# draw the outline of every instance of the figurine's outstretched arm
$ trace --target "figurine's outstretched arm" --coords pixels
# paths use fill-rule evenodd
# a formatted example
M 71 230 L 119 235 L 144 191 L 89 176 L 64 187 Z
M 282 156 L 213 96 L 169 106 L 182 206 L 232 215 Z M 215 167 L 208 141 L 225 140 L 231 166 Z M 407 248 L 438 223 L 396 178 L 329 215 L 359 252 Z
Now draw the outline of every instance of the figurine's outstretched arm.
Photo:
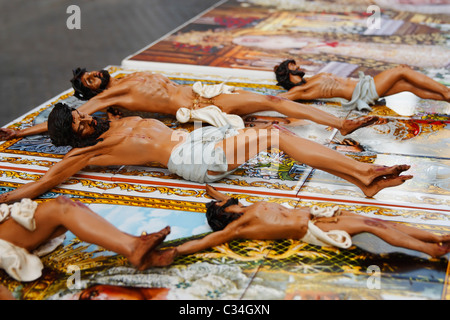
M 0 203 L 10 203 L 18 201 L 24 198 L 30 198 L 32 199 L 40 195 L 68 179 L 70 177 L 88 165 L 91 154 L 89 153 L 74 156 L 71 150 L 62 160 L 52 166 L 39 180 L 27 183 L 12 191 L 0 195 Z
M 299 87 L 294 87 L 289 90 L 285 92 L 280 93 L 276 96 L 291 100 L 295 101 L 296 100 L 305 100 L 309 98 L 310 97 L 304 97 L 304 92 L 303 88 Z
M 225 194 L 220 192 L 212 186 L 208 184 L 206 186 L 206 190 L 207 194 L 216 200 L 221 201 L 230 199 L 231 197 Z
M 94 97 L 76 109 L 87 114 L 91 114 L 106 109 L 111 106 L 120 106 L 125 108 L 128 106 L 126 98 L 128 90 L 125 88 L 115 87 L 107 90 Z M 48 130 L 47 121 L 34 126 L 19 130 L 16 130 L 8 128 L 0 128 L 0 141 L 10 140 L 27 136 L 41 134 Z
M 216 231 L 211 233 L 200 239 L 196 240 L 189 241 L 180 245 L 176 248 L 178 256 L 182 255 L 191 254 L 203 250 L 229 242 L 236 239 L 250 239 L 246 235 L 248 231 L 254 229 L 253 215 L 251 213 L 247 214 L 243 213 L 242 216 L 231 222 L 222 230 Z
M 234 235 L 230 229 L 226 228 L 226 229 L 214 232 L 211 233 L 200 239 L 196 240 L 189 241 L 180 245 L 176 248 L 178 256 L 190 254 L 198 252 L 230 241 L 234 239 Z
M 4 141 L 19 138 L 25 137 L 26 136 L 39 134 L 47 131 L 47 122 L 45 122 L 34 126 L 19 130 L 16 130 L 8 128 L 0 128 L 0 141 Z

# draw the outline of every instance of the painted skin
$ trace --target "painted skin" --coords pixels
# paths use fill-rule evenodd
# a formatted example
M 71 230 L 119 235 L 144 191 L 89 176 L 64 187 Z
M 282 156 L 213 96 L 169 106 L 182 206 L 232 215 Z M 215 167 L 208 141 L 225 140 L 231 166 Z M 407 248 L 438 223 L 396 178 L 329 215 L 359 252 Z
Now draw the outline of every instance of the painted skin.
M 80 202 L 73 201 L 63 196 L 61 196 L 55 199 L 45 202 L 39 204 L 34 215 L 36 226 L 35 231 L 30 231 L 19 224 L 13 219 L 8 219 L 0 224 L 0 239 L 7 241 L 17 246 L 25 249 L 31 252 L 42 244 L 53 238 L 61 235 L 69 230 L 83 241 L 101 246 L 106 249 L 122 255 L 136 268 L 142 270 L 146 264 L 147 254 L 160 245 L 165 238 L 170 232 L 170 228 L 167 227 L 158 232 L 140 236 L 134 236 L 121 231 Z
M 91 114 L 115 106 L 121 107 L 131 111 L 135 111 L 170 114 L 174 116 L 180 107 L 191 108 L 196 97 L 191 86 L 176 84 L 163 75 L 146 72 L 136 72 L 119 79 L 111 77 L 106 89 L 78 108 L 79 111 L 85 114 Z M 236 90 L 236 94 L 221 94 L 213 99 L 215 104 L 228 114 L 234 114 L 242 116 L 261 111 L 275 111 L 292 118 L 309 120 L 318 124 L 340 129 L 341 134 L 346 135 L 361 127 L 373 124 L 377 121 L 378 117 L 371 116 L 354 119 L 342 119 L 314 107 L 289 100 L 282 97 L 259 94 L 243 90 Z M 43 133 L 47 130 L 47 122 L 18 131 L 6 128 L 0 129 L 0 140 L 5 140 Z M 87 86 L 93 89 L 98 89 L 101 83 L 101 72 L 96 71 L 85 73 L 82 77 L 82 82 Z M 200 99 L 199 108 L 205 107 L 210 104 L 209 99 Z
M 308 226 L 308 221 L 312 218 L 308 208 L 289 209 L 279 204 L 261 201 L 246 207 L 239 203 L 225 208 L 226 212 L 241 214 L 239 218 L 231 222 L 222 230 L 211 233 L 201 239 L 190 241 L 170 249 L 152 251 L 148 256 L 147 262 L 154 266 L 166 266 L 171 264 L 176 257 L 197 252 L 237 239 L 264 240 L 273 240 L 288 239 L 301 240 L 307 232 Z M 345 231 L 351 236 L 364 232 L 372 233 L 394 246 L 401 247 L 422 252 L 434 257 L 438 257 L 450 252 L 450 234 L 444 235 L 438 235 L 398 223 L 360 216 L 349 211 L 342 211 L 340 216 L 328 218 L 319 218 L 315 219 L 315 225 L 324 231 L 339 230 Z M 222 206 L 230 197 L 218 191 L 211 186 L 207 185 L 206 190 L 209 195 L 219 201 L 215 205 Z
M 424 99 L 442 100 L 450 103 L 450 89 L 444 85 L 416 71 L 405 65 L 386 70 L 380 73 L 373 78 L 378 96 L 383 97 L 406 91 L 411 92 Z M 353 92 L 358 82 L 357 80 L 339 77 L 330 73 L 321 73 L 305 79 L 306 83 L 302 85 L 293 87 L 288 91 L 278 95 L 281 97 L 292 100 L 310 100 L 328 98 L 343 98 L 351 101 Z M 302 81 L 302 77 L 290 74 L 289 77 L 291 82 L 295 84 Z M 301 70 L 299 66 L 294 63 L 288 63 L 288 69 L 296 71 Z
M 128 117 L 111 121 L 109 129 L 99 137 L 103 140 L 92 146 L 72 149 L 63 159 L 52 166 L 41 179 L 25 184 L 14 190 L 0 195 L 0 203 L 8 203 L 17 201 L 23 198 L 34 198 L 63 182 L 79 171 L 87 166 L 142 165 L 152 162 L 157 162 L 167 167 L 172 150 L 186 139 L 187 133 L 169 128 L 163 123 L 154 119 L 145 119 L 138 117 Z M 297 161 L 325 171 L 342 178 L 358 186 L 366 196 L 371 197 L 384 188 L 397 186 L 412 178 L 412 176 L 399 174 L 409 169 L 409 165 L 397 165 L 389 167 L 359 162 L 317 143 L 277 129 L 261 129 L 247 128 L 239 131 L 239 135 L 217 142 L 216 146 L 224 150 L 228 165 L 228 170 L 233 170 L 255 156 L 260 152 L 276 146 Z M 75 109 L 72 114 L 74 120 L 72 129 L 81 137 L 91 132 L 96 124 L 90 116 Z

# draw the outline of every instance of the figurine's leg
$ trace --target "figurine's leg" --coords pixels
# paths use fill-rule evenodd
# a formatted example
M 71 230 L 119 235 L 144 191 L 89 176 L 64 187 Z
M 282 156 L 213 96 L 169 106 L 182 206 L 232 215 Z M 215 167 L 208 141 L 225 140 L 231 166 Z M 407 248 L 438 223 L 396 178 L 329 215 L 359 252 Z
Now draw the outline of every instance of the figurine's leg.
M 400 223 L 392 221 L 384 221 L 384 223 L 388 225 L 392 228 L 396 229 L 401 232 L 405 233 L 413 237 L 422 241 L 431 243 L 450 242 L 450 234 L 446 235 L 439 235 L 423 230 Z
M 410 176 L 399 177 L 400 173 L 409 169 L 409 165 L 398 165 L 389 167 L 359 162 L 336 151 L 315 142 L 290 134 L 274 129 L 252 129 L 244 129 L 238 136 L 231 137 L 217 144 L 217 146 L 225 150 L 228 167 L 231 170 L 236 168 L 262 151 L 275 147 L 283 151 L 295 160 L 313 167 L 330 173 L 340 177 L 360 187 L 365 194 L 370 197 L 386 187 L 396 186 L 411 178 Z
M 1 238 L 30 251 L 36 248 L 43 243 L 56 236 L 64 233 L 68 230 L 75 234 L 80 240 L 101 246 L 108 250 L 112 251 L 125 256 L 134 266 L 139 267 L 146 254 L 160 244 L 171 230 L 167 228 L 157 233 L 151 234 L 145 236 L 137 237 L 123 232 L 84 205 L 70 200 L 64 197 L 59 197 L 56 199 L 39 205 L 35 213 L 36 230 L 29 231 L 21 226 L 11 219 L 9 219 L 0 225 L 0 232 Z
M 385 220 L 381 220 L 386 224 L 393 228 L 397 229 L 399 231 L 407 234 L 413 237 L 426 242 L 432 242 L 437 243 L 442 242 L 446 242 L 450 241 L 450 234 L 440 235 L 436 234 L 414 227 L 412 227 L 406 224 L 400 222 Z M 341 210 L 339 215 L 343 216 L 362 217 L 360 215 L 348 210 Z
M 433 238 L 432 234 L 425 236 L 423 232 L 416 231 L 421 234 L 419 238 L 415 236 L 415 232 L 408 230 L 408 232 L 404 232 L 398 228 L 392 226 L 393 223 L 387 223 L 382 220 L 358 216 L 339 216 L 337 222 L 320 222 L 320 218 L 315 224 L 324 231 L 337 230 L 343 230 L 347 232 L 351 235 L 355 235 L 364 232 L 372 233 L 390 244 L 394 246 L 410 249 L 426 253 L 433 257 L 437 257 L 445 254 L 450 251 L 448 243 L 428 242 L 420 240 L 424 237 Z
M 376 116 L 362 117 L 355 119 L 347 119 L 339 118 L 331 114 L 309 105 L 307 105 L 276 96 L 258 94 L 246 91 L 238 91 L 238 94 L 222 94 L 215 98 L 216 103 L 221 107 L 224 112 L 231 114 L 236 114 L 241 116 L 263 111 L 275 111 L 292 118 L 308 120 L 319 124 L 328 126 L 339 129 L 342 135 L 347 135 L 359 128 L 373 124 L 379 119 Z
M 383 96 L 387 96 L 395 94 L 402 92 L 409 92 L 413 93 L 419 97 L 423 99 L 440 100 L 444 99 L 443 98 L 441 94 L 431 91 L 426 90 L 421 88 L 415 87 L 409 83 L 403 80 L 400 80 L 400 81 L 394 84 Z
M 236 94 L 222 94 L 215 98 L 215 102 L 221 107 L 223 111 L 230 114 L 245 115 L 263 111 L 274 111 L 293 118 L 309 120 L 319 124 L 330 126 L 336 128 L 341 128 L 343 120 L 331 114 L 314 107 L 276 96 L 259 94 L 243 90 L 239 90 Z
M 441 98 L 436 100 L 444 100 L 448 101 L 450 98 L 450 93 L 449 88 L 421 73 L 417 72 L 406 66 L 402 65 L 382 72 L 376 76 L 374 78 L 375 85 L 379 96 L 382 97 L 392 93 L 395 84 L 401 81 L 409 83 L 411 86 L 409 88 L 411 92 L 419 96 L 423 91 L 432 92 L 439 95 Z
M 290 134 L 278 131 L 278 136 L 275 136 L 279 143 L 279 148 L 296 160 L 321 170 L 335 174 L 340 174 L 345 180 L 349 177 L 358 180 L 365 186 L 370 186 L 378 178 L 388 176 L 397 176 L 402 172 L 411 168 L 407 165 L 397 165 L 389 167 L 360 162 L 322 145 L 318 143 Z

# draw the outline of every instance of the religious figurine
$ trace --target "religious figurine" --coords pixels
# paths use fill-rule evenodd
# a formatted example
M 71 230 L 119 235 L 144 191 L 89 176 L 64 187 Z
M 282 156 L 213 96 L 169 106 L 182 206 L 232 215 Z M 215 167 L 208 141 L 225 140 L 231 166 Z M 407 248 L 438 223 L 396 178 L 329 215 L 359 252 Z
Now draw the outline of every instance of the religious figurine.
M 259 94 L 244 90 L 239 90 L 232 86 L 225 85 L 224 83 L 216 85 L 204 85 L 199 81 L 192 86 L 176 84 L 163 75 L 146 72 L 135 72 L 118 79 L 111 77 L 107 70 L 88 72 L 84 69 L 77 68 L 74 72 L 72 84 L 75 90 L 75 96 L 88 101 L 78 108 L 81 113 L 90 114 L 112 107 L 119 107 L 132 111 L 169 114 L 176 116 L 179 122 L 200 121 L 218 127 L 230 125 L 237 129 L 241 129 L 245 127 L 242 116 L 261 111 L 275 111 L 292 118 L 305 119 L 323 125 L 339 129 L 342 135 L 346 135 L 359 128 L 376 122 L 379 117 L 362 117 L 358 119 L 342 119 L 319 109 L 276 96 Z M 15 130 L 7 128 L 0 129 L 0 139 L 5 140 L 43 133 L 47 130 L 47 123 L 46 122 L 21 130 Z
M 5 270 L 13 279 L 20 281 L 32 281 L 40 277 L 43 265 L 39 257 L 52 251 L 65 240 L 61 237 L 69 230 L 81 240 L 91 244 L 95 244 L 126 257 L 133 266 L 140 270 L 147 269 L 147 255 L 159 245 L 171 231 L 169 226 L 158 232 L 139 236 L 134 236 L 121 231 L 80 202 L 73 201 L 63 196 L 59 196 L 58 198 L 38 204 L 38 203 L 26 198 L 11 205 L 1 204 L 0 209 L 0 268 Z
M 321 246 L 332 246 L 345 249 L 352 246 L 352 236 L 364 232 L 368 232 L 373 234 L 392 245 L 422 252 L 434 257 L 439 257 L 450 252 L 450 234 L 444 235 L 438 235 L 399 223 L 360 216 L 349 211 L 341 210 L 338 206 L 325 208 L 314 206 L 310 208 L 304 207 L 293 209 L 287 208 L 279 204 L 261 201 L 249 206 L 242 205 L 237 199 L 228 196 L 207 185 L 206 190 L 215 200 L 207 204 L 207 211 L 206 215 L 213 232 L 200 239 L 186 242 L 174 248 L 152 251 L 147 261 L 151 264 L 153 254 L 153 266 L 166 266 L 171 264 L 177 256 L 192 254 L 237 239 L 260 240 L 275 240 L 288 239 L 301 240 L 310 244 Z
M 288 91 L 278 96 L 292 100 L 308 100 L 332 98 L 343 98 L 349 101 L 341 105 L 352 108 L 360 110 L 371 110 L 370 105 L 374 104 L 379 98 L 407 91 L 412 93 L 423 99 L 428 99 L 450 101 L 450 90 L 444 85 L 416 71 L 405 65 L 401 65 L 384 71 L 374 77 L 368 76 L 360 73 L 359 81 L 348 78 L 339 77 L 330 73 L 320 73 L 309 78 L 305 78 L 305 72 L 296 64 L 295 60 L 289 59 L 275 66 L 274 70 L 278 84 Z
M 54 145 L 70 145 L 74 148 L 67 153 L 63 159 L 52 166 L 39 180 L 25 184 L 14 190 L 0 195 L 0 203 L 17 201 L 25 197 L 34 198 L 63 182 L 85 167 L 91 165 L 105 166 L 116 165 L 143 165 L 153 162 L 159 163 L 186 180 L 201 183 L 217 181 L 231 173 L 248 160 L 262 151 L 275 147 L 283 151 L 297 161 L 340 177 L 359 187 L 367 197 L 372 197 L 384 188 L 397 186 L 412 178 L 412 175 L 399 175 L 409 169 L 409 165 L 384 166 L 359 162 L 320 144 L 297 136 L 290 132 L 274 128 L 262 129 L 249 128 L 237 130 L 228 125 L 220 128 L 211 126 L 199 128 L 189 133 L 185 131 L 172 129 L 156 119 L 144 119 L 140 117 L 129 117 L 108 121 L 85 114 L 59 102 L 50 113 L 48 123 L 50 136 Z

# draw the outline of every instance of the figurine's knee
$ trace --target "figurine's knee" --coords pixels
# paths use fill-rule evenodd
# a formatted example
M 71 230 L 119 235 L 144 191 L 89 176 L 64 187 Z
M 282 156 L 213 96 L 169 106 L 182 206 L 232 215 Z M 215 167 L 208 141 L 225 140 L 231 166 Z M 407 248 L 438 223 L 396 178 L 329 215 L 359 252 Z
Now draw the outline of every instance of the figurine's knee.
M 252 128 L 247 130 L 244 138 L 246 141 L 248 146 L 256 146 L 258 151 L 266 150 L 273 147 L 277 147 L 279 144 L 279 130 L 271 124 L 264 128 Z
M 395 68 L 399 69 L 398 70 L 398 71 L 402 76 L 406 76 L 414 72 L 414 71 L 410 66 L 406 65 L 402 65 L 404 64 L 401 65 Z
M 54 201 L 62 212 L 70 212 L 75 208 L 86 208 L 88 207 L 79 201 L 74 201 L 69 198 L 65 196 L 58 196 Z
M 58 196 L 54 201 L 55 201 L 59 204 L 69 204 L 73 201 L 71 200 L 67 197 L 62 195 Z
M 397 80 L 397 81 L 402 80 L 404 80 L 411 76 L 414 71 L 408 66 L 406 65 L 400 65 L 396 67 L 392 69 L 391 68 L 392 75 L 393 73 Z
M 274 126 L 273 123 L 269 128 L 265 129 L 266 131 L 266 136 L 267 134 L 266 140 L 269 148 L 273 148 L 274 147 L 279 148 L 280 146 L 280 132 L 281 132 L 278 126 Z

